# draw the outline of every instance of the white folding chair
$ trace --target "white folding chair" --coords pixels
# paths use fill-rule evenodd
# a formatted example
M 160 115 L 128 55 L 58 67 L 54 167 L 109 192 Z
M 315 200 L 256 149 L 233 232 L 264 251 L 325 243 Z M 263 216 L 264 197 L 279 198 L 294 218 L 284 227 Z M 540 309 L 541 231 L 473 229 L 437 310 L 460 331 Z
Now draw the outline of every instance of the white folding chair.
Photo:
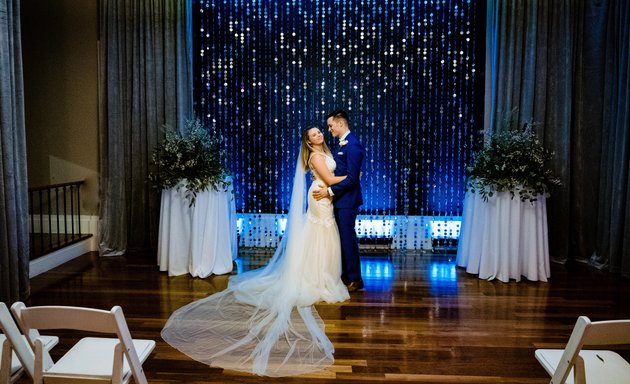
M 119 384 L 128 383 L 132 376 L 137 384 L 147 384 L 141 364 L 148 358 L 156 344 L 154 340 L 132 339 L 125 319 L 121 307 L 115 305 L 110 311 L 79 307 L 53 306 L 26 307 L 23 303 L 17 302 L 10 308 L 27 338 L 33 337 L 38 330 L 63 329 L 111 334 L 115 334 L 116 338 L 96 337 L 84 337 L 56 362 L 48 360 L 39 336 L 32 340 L 35 349 L 32 378 L 35 384 L 39 384 L 44 381 L 48 384 L 65 384 L 90 382 Z
M 630 364 L 614 351 L 606 350 L 585 350 L 582 346 L 608 346 L 630 344 L 630 320 L 616 320 L 591 322 L 587 316 L 579 316 L 565 349 L 536 349 L 535 357 L 552 377 L 550 383 L 555 384 L 573 383 L 578 384 L 609 383 L 630 383 Z
M 16 348 L 22 348 L 24 353 L 30 353 L 33 357 L 33 350 L 31 346 L 27 345 L 27 338 L 21 334 L 8 309 L 4 303 L 0 302 L 0 328 L 4 334 L 0 334 L 0 383 L 14 383 L 24 373 L 24 369 L 20 360 L 13 350 Z M 57 336 L 40 336 L 43 342 L 43 348 L 47 351 L 56 345 L 59 340 Z M 17 340 L 14 347 L 11 340 Z

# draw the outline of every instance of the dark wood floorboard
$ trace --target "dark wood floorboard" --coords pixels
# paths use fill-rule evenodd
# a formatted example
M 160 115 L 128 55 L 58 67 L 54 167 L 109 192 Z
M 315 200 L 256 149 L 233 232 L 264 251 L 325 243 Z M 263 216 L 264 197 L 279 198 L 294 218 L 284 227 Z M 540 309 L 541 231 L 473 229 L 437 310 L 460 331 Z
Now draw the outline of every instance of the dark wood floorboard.
M 123 257 L 100 258 L 95 254 L 88 254 L 32 279 L 32 294 L 26 305 L 74 305 L 108 309 L 115 305 L 122 306 L 133 337 L 155 339 L 158 345 L 144 366 L 149 383 L 224 383 L 292 382 L 316 383 L 339 382 L 496 383 L 547 383 L 550 379 L 534 357 L 534 349 L 544 347 L 563 348 L 578 316 L 587 315 L 593 320 L 630 318 L 630 280 L 577 263 L 566 265 L 552 264 L 552 277 L 548 283 L 523 281 L 506 283 L 481 280 L 454 266 L 454 255 L 437 255 L 414 253 L 363 256 L 366 290 L 353 293 L 350 301 L 336 305 L 318 304 L 317 308 L 326 325 L 326 331 L 336 348 L 334 366 L 318 373 L 297 377 L 271 379 L 214 368 L 194 361 L 172 348 L 161 339 L 160 331 L 171 313 L 180 306 L 226 288 L 228 275 L 202 279 L 186 276 L 170 277 L 158 271 L 155 255 L 134 254 Z M 240 255 L 239 268 L 247 270 L 267 261 L 267 253 Z M 62 340 L 52 353 L 54 359 L 65 351 L 77 335 L 60 332 Z M 630 351 L 622 349 L 621 354 L 627 358 Z

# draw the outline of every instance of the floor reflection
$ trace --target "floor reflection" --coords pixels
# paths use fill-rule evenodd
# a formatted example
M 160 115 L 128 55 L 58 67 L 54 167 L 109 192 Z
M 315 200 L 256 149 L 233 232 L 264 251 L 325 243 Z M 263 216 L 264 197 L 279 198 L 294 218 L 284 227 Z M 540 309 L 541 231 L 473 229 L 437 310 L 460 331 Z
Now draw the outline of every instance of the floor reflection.
M 427 252 L 395 252 L 386 254 L 370 254 L 361 256 L 361 270 L 366 292 L 387 292 L 392 290 L 394 284 L 409 281 L 416 281 L 420 279 L 426 282 L 429 294 L 433 296 L 446 296 L 458 294 L 458 276 L 454 254 L 435 254 Z M 235 262 L 235 274 L 265 266 L 273 255 L 272 251 L 256 250 L 241 252 Z
M 391 257 L 387 256 L 368 256 L 364 257 L 361 257 L 361 271 L 364 283 L 364 290 L 370 292 L 381 292 L 390 291 L 394 280 L 395 270 Z
M 458 295 L 458 286 L 456 266 L 454 258 L 446 258 L 446 260 L 435 260 L 430 262 L 428 269 L 428 281 L 431 295 L 437 295 L 441 296 L 450 295 Z

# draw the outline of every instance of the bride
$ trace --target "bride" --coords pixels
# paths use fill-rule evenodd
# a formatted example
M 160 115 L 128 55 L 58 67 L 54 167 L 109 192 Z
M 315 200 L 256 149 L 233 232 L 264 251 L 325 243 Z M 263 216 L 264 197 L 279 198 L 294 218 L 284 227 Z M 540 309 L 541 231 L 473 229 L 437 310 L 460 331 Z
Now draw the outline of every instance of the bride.
M 227 289 L 182 307 L 172 314 L 161 333 L 166 342 L 194 359 L 210 365 L 267 376 L 290 376 L 319 370 L 332 364 L 334 348 L 324 331 L 324 325 L 313 304 L 319 301 L 333 303 L 349 300 L 349 294 L 341 279 L 341 253 L 338 229 L 334 219 L 331 199 L 314 200 L 312 190 L 342 181 L 346 176 L 334 176 L 335 164 L 319 127 L 311 126 L 302 133 L 300 156 L 297 161 L 287 225 L 282 241 L 267 266 L 231 277 Z M 308 209 L 304 215 L 305 173 L 310 169 L 314 178 L 308 193 Z

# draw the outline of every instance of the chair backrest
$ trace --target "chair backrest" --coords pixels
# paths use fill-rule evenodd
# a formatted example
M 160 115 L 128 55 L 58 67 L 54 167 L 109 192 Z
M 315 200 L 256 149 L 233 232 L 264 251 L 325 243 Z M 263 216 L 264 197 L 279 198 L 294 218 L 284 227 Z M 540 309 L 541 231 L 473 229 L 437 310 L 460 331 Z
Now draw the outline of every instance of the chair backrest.
M 33 349 L 27 343 L 23 337 L 17 325 L 13 319 L 6 305 L 2 302 L 0 302 L 0 327 L 9 341 L 23 367 L 31 377 L 33 377 L 35 364 L 35 359 Z
M 558 365 L 552 379 L 553 383 L 564 383 L 575 363 L 581 349 L 585 346 L 617 345 L 630 344 L 630 320 L 614 320 L 591 322 L 589 318 L 585 316 L 580 316 L 577 321 Z
M 0 345 L 1 349 L 0 362 L 0 383 L 7 383 L 12 382 L 11 378 L 13 373 L 12 364 L 12 348 L 8 339 L 3 335 L 5 334 L 0 334 Z
M 115 306 L 109 311 L 89 308 L 65 306 L 46 306 L 26 307 L 22 302 L 16 302 L 11 309 L 29 339 L 32 331 L 47 329 L 66 329 L 113 334 L 117 335 L 136 382 L 145 381 L 140 361 L 136 351 L 121 306 Z M 44 363 L 44 369 L 49 368 Z M 32 345 L 35 341 L 29 340 Z

